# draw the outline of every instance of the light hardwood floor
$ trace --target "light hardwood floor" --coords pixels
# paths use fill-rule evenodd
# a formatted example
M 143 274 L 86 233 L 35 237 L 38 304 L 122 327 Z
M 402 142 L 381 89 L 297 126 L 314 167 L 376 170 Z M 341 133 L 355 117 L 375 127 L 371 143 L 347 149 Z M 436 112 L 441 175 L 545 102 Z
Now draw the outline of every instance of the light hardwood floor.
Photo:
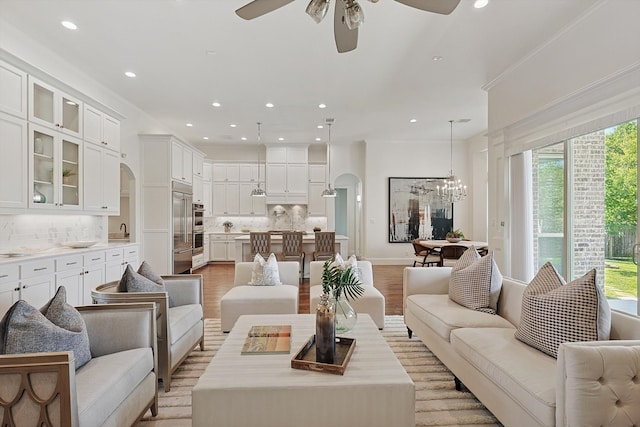
M 194 273 L 203 275 L 204 283 L 204 312 L 205 318 L 220 318 L 220 298 L 233 286 L 234 272 L 234 264 L 210 264 L 195 271 Z M 385 297 L 385 314 L 390 315 L 402 315 L 402 276 L 405 265 L 373 265 L 373 273 L 375 286 Z M 309 313 L 309 280 L 305 279 L 300 286 L 299 301 L 299 313 Z

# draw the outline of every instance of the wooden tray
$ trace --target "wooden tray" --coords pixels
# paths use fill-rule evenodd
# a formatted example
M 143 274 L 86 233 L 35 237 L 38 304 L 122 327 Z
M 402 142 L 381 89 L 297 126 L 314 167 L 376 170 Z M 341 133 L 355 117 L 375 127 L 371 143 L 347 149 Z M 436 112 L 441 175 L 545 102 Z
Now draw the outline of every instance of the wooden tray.
M 336 353 L 334 359 L 335 364 L 329 364 L 316 362 L 316 337 L 314 333 L 309 339 L 300 349 L 291 360 L 291 367 L 295 369 L 309 370 L 312 371 L 329 373 L 339 375 L 343 375 L 354 349 L 356 344 L 356 340 L 352 338 L 336 337 Z

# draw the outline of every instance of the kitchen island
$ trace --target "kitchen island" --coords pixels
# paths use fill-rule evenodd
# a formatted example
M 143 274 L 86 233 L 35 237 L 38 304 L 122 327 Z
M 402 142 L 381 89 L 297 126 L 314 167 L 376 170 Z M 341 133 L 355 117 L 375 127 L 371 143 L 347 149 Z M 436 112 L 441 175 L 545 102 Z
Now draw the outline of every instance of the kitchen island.
M 247 234 L 235 238 L 235 262 L 252 261 L 250 243 L 250 236 Z M 309 263 L 312 259 L 315 248 L 315 237 L 313 233 L 303 234 L 303 249 L 305 253 L 305 277 L 308 277 L 309 267 Z M 340 253 L 343 258 L 349 257 L 348 237 L 343 235 L 335 235 L 335 247 L 336 253 Z M 277 255 L 282 252 L 282 236 L 274 233 L 271 237 L 271 244 L 272 252 Z

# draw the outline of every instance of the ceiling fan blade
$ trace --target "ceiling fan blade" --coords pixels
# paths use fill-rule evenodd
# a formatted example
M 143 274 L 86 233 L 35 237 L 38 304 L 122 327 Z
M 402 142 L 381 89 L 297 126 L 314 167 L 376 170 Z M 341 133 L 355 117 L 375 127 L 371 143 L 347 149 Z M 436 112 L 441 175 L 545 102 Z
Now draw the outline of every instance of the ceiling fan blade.
M 255 0 L 236 10 L 236 14 L 242 18 L 248 20 L 250 20 L 258 17 L 275 10 L 294 1 L 292 0 Z
M 358 34 L 358 30 L 357 28 L 350 30 L 347 26 L 344 20 L 345 10 L 344 5 L 342 0 L 336 0 L 334 7 L 334 34 L 337 51 L 340 53 L 348 52 L 354 50 L 357 46 Z
M 447 15 L 451 13 L 459 4 L 460 0 L 395 0 L 398 2 L 414 8 L 430 12 Z

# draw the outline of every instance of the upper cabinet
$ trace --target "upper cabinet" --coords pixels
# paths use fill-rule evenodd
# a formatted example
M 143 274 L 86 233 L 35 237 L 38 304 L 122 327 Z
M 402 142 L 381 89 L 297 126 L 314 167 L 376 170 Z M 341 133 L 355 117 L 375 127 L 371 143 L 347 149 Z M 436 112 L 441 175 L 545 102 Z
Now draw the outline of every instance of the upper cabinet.
M 83 108 L 82 103 L 77 99 L 35 78 L 29 76 L 29 120 L 34 123 L 40 124 L 73 136 L 82 138 Z
M 102 146 L 113 151 L 120 152 L 121 145 L 120 138 L 120 121 L 85 103 L 84 108 L 84 140 L 88 142 Z
M 92 144 L 84 144 L 84 151 L 85 172 L 84 179 L 84 210 L 88 212 L 92 212 L 100 214 L 107 214 L 118 215 L 120 211 L 120 187 L 119 183 L 120 167 L 120 154 L 109 149 Z M 118 182 L 118 186 L 113 184 Z
M 307 154 L 307 146 L 275 146 L 273 147 L 267 147 L 266 158 L 266 182 L 267 204 L 306 204 L 308 200 L 308 177 Z
M 27 128 L 27 120 L 0 113 L 0 164 L 0 208 L 19 209 L 23 209 L 27 207 L 27 177 L 28 169 Z
M 193 151 L 192 160 L 192 171 L 194 176 L 197 176 L 204 180 L 204 155 L 199 152 L 195 151 Z
M 0 60 L 0 112 L 2 112 L 16 116 L 26 120 L 28 111 L 27 106 L 27 74 L 19 69 Z
M 192 150 L 186 146 L 174 140 L 171 146 L 171 157 L 172 179 L 184 182 L 185 183 L 192 184 L 193 178 L 193 159 Z

